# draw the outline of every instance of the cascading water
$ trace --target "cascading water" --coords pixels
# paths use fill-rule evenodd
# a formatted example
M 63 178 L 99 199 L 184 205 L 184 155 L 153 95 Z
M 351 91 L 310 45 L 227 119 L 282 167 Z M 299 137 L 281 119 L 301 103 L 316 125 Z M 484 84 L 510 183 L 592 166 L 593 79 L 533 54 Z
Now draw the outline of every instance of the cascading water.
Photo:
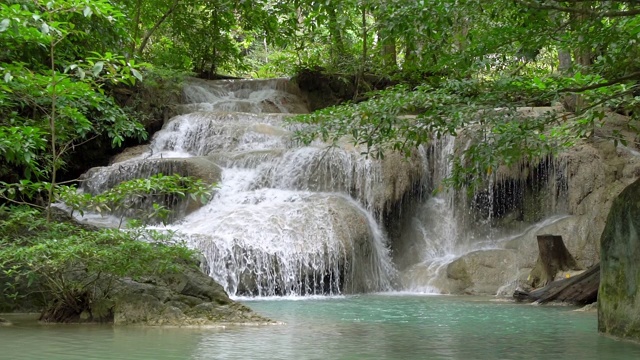
M 512 284 L 518 278 L 519 264 L 504 246 L 510 242 L 529 235 L 566 217 L 558 214 L 563 212 L 558 199 L 563 197 L 566 184 L 551 175 L 558 169 L 564 168 L 562 162 L 541 161 L 536 165 L 539 169 L 508 174 L 500 173 L 489 177 L 485 188 L 476 192 L 470 199 L 467 189 L 455 190 L 443 186 L 443 180 L 449 176 L 451 171 L 450 159 L 456 150 L 456 146 L 464 148 L 466 144 L 456 145 L 456 139 L 447 137 L 432 141 L 424 157 L 431 186 L 437 193 L 417 206 L 409 224 L 398 239 L 405 244 L 405 256 L 398 256 L 396 260 L 400 268 L 402 287 L 410 292 L 435 293 L 457 291 L 452 283 L 469 281 L 465 263 L 462 280 L 449 268 L 455 261 L 470 254 L 492 251 L 499 255 L 492 258 L 479 256 L 469 261 L 491 268 L 495 266 L 495 262 L 509 262 L 504 268 L 512 273 L 501 275 L 506 283 Z M 522 214 L 516 214 L 519 218 L 509 223 L 500 217 L 507 217 L 532 206 L 523 202 L 531 202 L 532 195 L 523 193 L 533 188 L 552 195 L 544 199 L 535 199 L 536 214 L 529 219 L 524 219 Z M 497 289 L 506 289 L 506 284 Z
M 486 187 L 468 198 L 466 190 L 456 192 L 442 184 L 451 172 L 450 157 L 466 146 L 450 136 L 435 140 L 408 159 L 397 153 L 388 153 L 382 161 L 362 156 L 362 150 L 345 143 L 333 148 L 319 142 L 302 148 L 291 141 L 292 128 L 284 121 L 288 114 L 307 112 L 299 90 L 285 79 L 220 81 L 192 80 L 185 88 L 185 102 L 174 117 L 156 134 L 147 151 L 107 167 L 91 169 L 85 176 L 84 192 L 99 193 L 124 180 L 149 176 L 157 173 L 191 175 L 218 185 L 212 200 L 207 204 L 181 203 L 174 222 L 168 228 L 184 234 L 191 245 L 203 252 L 209 274 L 233 296 L 256 296 L 338 294 L 390 290 L 399 278 L 401 290 L 435 293 L 466 291 L 475 267 L 483 267 L 483 276 L 497 278 L 498 284 L 478 289 L 479 293 L 494 292 L 501 286 L 518 278 L 521 266 L 511 243 L 561 219 L 551 216 L 560 212 L 566 189 L 566 164 L 543 159 L 537 162 L 523 163 L 521 168 L 496 170 L 489 179 Z M 383 225 L 393 235 L 392 243 L 388 244 Z M 423 196 L 424 190 L 435 190 L 436 196 Z M 471 265 L 458 263 L 465 257 Z M 391 261 L 390 246 L 396 266 Z
M 296 147 L 290 140 L 291 132 L 283 122 L 288 113 L 307 112 L 296 87 L 284 79 L 272 80 L 205 81 L 194 80 L 185 87 L 186 104 L 181 106 L 181 114 L 172 119 L 155 136 L 146 153 L 105 168 L 92 169 L 87 175 L 84 191 L 99 192 L 124 179 L 149 175 L 152 171 L 167 173 L 173 169 L 184 175 L 205 174 L 213 179 L 218 176 L 216 193 L 211 201 L 167 227 L 185 235 L 191 245 L 203 252 L 210 275 L 232 295 L 266 296 L 287 295 L 339 294 L 387 290 L 391 288 L 394 271 L 383 232 L 372 214 L 380 191 L 380 166 L 354 149 L 324 150 L 325 146 Z

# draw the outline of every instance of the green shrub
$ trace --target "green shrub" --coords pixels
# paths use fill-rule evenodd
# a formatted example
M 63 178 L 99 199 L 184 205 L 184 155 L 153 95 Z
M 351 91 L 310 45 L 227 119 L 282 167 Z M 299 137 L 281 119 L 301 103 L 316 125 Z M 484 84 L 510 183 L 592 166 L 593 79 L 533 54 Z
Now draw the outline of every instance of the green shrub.
M 177 240 L 175 234 L 144 229 L 140 227 L 125 231 L 110 229 L 86 229 L 70 221 L 59 221 L 47 222 L 42 210 L 21 206 L 0 208 L 0 277 L 7 280 L 0 288 L 4 297 L 0 301 L 19 303 L 22 298 L 38 293 L 43 302 L 41 321 L 78 321 L 83 313 L 89 312 L 89 319 L 108 319 L 109 314 L 91 314 L 92 304 L 108 301 L 112 295 L 112 287 L 119 278 L 161 274 L 177 271 L 183 264 L 194 263 L 194 252 Z

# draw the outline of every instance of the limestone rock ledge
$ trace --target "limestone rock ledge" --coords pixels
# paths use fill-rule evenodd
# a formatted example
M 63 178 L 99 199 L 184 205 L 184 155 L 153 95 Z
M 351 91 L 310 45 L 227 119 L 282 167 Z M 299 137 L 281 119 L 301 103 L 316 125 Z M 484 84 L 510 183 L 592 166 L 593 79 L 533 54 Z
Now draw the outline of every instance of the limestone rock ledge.
M 235 324 L 274 324 L 276 323 L 255 313 L 247 307 L 230 299 L 220 284 L 195 268 L 188 268 L 177 274 L 172 274 L 159 277 L 151 277 L 136 279 L 123 279 L 115 285 L 113 298 L 107 306 L 112 309 L 114 325 L 178 326 L 219 326 Z M 91 309 L 94 313 L 100 309 Z
M 611 335 L 638 341 L 640 337 L 640 296 L 640 238 L 640 180 L 636 180 L 633 184 L 627 187 L 614 201 L 608 216 L 601 240 L 601 264 L 600 283 L 598 303 L 598 331 Z

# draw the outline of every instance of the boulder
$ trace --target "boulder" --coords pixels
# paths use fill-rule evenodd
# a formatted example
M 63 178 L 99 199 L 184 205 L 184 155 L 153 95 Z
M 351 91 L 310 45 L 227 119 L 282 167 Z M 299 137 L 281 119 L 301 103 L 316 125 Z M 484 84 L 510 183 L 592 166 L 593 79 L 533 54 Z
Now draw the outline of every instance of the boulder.
M 435 291 L 446 294 L 470 294 L 474 295 L 487 294 L 493 295 L 504 293 L 503 287 L 507 284 L 514 284 L 520 274 L 517 269 L 515 252 L 503 249 L 490 249 L 474 251 L 456 258 L 452 261 L 431 264 L 425 263 L 416 265 L 403 272 L 402 280 L 404 287 L 418 291 L 422 290 Z
M 606 225 L 601 237 L 601 265 L 600 284 L 598 304 L 598 328 L 600 332 L 614 336 L 636 340 L 640 340 L 640 264 L 638 260 L 640 256 L 640 180 L 636 180 L 633 184 L 627 187 L 613 202 L 606 221 Z
M 116 284 L 113 296 L 113 322 L 117 325 L 180 326 L 217 326 L 227 324 L 265 324 L 273 322 L 253 312 L 245 306 L 230 299 L 222 287 L 212 279 L 195 268 L 186 268 L 181 273 L 137 279 L 123 279 Z
M 99 194 L 108 190 L 125 181 L 149 177 L 157 174 L 189 176 L 202 180 L 207 184 L 215 184 L 220 181 L 222 172 L 221 168 L 206 157 L 187 158 L 134 159 L 107 166 L 92 168 L 83 175 L 82 190 L 92 194 Z M 127 204 L 122 209 L 114 210 L 111 214 L 131 218 L 138 218 L 142 216 L 145 220 L 166 221 L 173 221 L 193 212 L 205 204 L 198 199 L 194 199 L 189 196 L 183 197 L 159 194 L 142 197 L 133 196 L 127 199 Z M 167 219 L 147 219 L 145 215 L 151 212 L 153 203 L 159 203 L 172 211 Z
M 214 184 L 220 181 L 222 169 L 205 157 L 194 157 L 192 158 L 181 158 L 137 159 L 116 163 L 109 166 L 92 168 L 83 175 L 83 189 L 93 194 L 99 194 L 117 185 L 122 182 L 134 179 L 145 178 L 161 173 L 167 175 L 178 174 L 184 176 L 191 176 L 200 179 L 209 184 Z
M 486 250 L 474 251 L 459 258 L 448 265 L 446 273 L 448 279 L 452 281 L 453 285 L 450 289 L 450 293 L 457 294 L 490 294 L 495 295 L 502 286 L 512 281 L 514 276 L 517 272 L 515 261 L 515 255 L 511 250 L 497 249 L 492 250 Z
M 201 217 L 192 216 L 182 224 L 188 231 L 191 243 L 206 256 L 211 276 L 218 281 L 233 295 L 293 295 L 352 293 L 383 290 L 389 287 L 391 265 L 379 232 L 374 223 L 356 201 L 346 196 L 328 193 L 316 193 L 263 189 L 261 190 L 235 193 L 232 201 L 234 206 L 225 207 Z

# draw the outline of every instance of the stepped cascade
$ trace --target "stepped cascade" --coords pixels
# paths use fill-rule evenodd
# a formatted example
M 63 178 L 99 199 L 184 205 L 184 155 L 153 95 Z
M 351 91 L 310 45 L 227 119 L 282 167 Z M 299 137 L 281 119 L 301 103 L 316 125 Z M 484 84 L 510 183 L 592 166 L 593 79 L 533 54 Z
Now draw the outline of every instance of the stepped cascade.
M 233 296 L 330 295 L 393 290 L 434 293 L 506 294 L 526 278 L 536 258 L 535 235 L 543 231 L 564 234 L 567 245 L 585 268 L 597 261 L 596 238 L 604 221 L 583 207 L 599 199 L 609 191 L 599 163 L 588 160 L 596 156 L 625 159 L 632 166 L 637 158 L 621 148 L 594 147 L 563 153 L 556 160 L 542 159 L 498 170 L 476 191 L 448 189 L 442 182 L 451 174 L 450 157 L 470 144 L 464 137 L 442 137 L 420 148 L 409 158 L 391 151 L 381 160 L 371 159 L 346 140 L 332 147 L 319 141 L 303 148 L 291 139 L 296 126 L 285 121 L 291 114 L 307 112 L 303 93 L 287 79 L 209 81 L 192 79 L 184 86 L 184 103 L 179 106 L 179 115 L 169 120 L 148 146 L 123 152 L 111 166 L 90 169 L 86 174 L 82 190 L 97 194 L 124 180 L 149 176 L 157 173 L 191 175 L 217 185 L 213 199 L 208 204 L 176 203 L 169 228 L 183 234 L 190 245 L 203 252 L 208 273 Z
M 179 107 L 179 115 L 170 120 L 154 137 L 146 151 L 111 166 L 91 169 L 85 176 L 84 191 L 98 193 L 126 179 L 148 176 L 155 173 L 177 173 L 197 176 L 218 184 L 213 199 L 198 209 L 184 210 L 169 227 L 185 235 L 190 245 L 202 251 L 209 274 L 234 296 L 253 296 L 337 294 L 390 290 L 394 274 L 384 233 L 374 217 L 374 206 L 384 206 L 385 190 L 381 165 L 361 155 L 354 149 L 327 149 L 323 143 L 308 147 L 296 147 L 291 140 L 292 129 L 283 120 L 292 113 L 307 112 L 298 89 L 286 79 L 205 81 L 193 79 L 184 89 L 185 103 Z

